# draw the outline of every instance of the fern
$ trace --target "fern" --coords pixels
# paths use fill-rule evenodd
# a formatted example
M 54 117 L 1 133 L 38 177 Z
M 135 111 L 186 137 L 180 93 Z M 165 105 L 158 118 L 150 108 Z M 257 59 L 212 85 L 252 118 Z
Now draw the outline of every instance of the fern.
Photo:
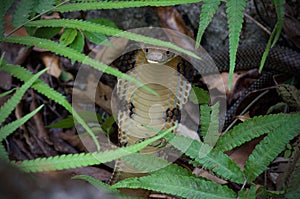
M 45 96 L 66 108 L 74 117 L 83 127 L 88 133 L 91 137 L 95 143 L 98 151 L 100 149 L 100 145 L 92 131 L 82 118 L 79 115 L 72 107 L 63 95 L 55 91 L 50 87 L 46 84 L 40 80 L 37 80 L 32 86 L 33 90 L 34 89 Z M 29 80 L 33 75 L 29 71 L 22 67 L 5 63 L 0 67 L 0 69 L 10 73 L 17 78 L 25 82 L 29 81 Z
M 203 35 L 205 30 L 211 21 L 213 16 L 216 12 L 220 4 L 221 0 L 203 0 L 202 11 L 201 9 L 199 24 L 197 35 L 195 48 L 197 49 L 199 46 Z
M 247 161 L 245 165 L 245 173 L 249 182 L 252 182 L 257 176 L 263 172 L 274 158 L 281 152 L 285 149 L 286 144 L 292 139 L 299 134 L 300 128 L 299 122 L 300 118 L 300 113 L 296 113 L 290 115 L 288 122 L 284 123 L 280 126 L 274 129 L 272 133 L 270 133 L 257 145 Z
M 47 69 L 44 69 L 35 75 L 24 84 L 9 100 L 0 107 L 0 124 L 7 118 L 12 111 L 17 105 L 20 101 L 25 93 L 31 86 L 39 77 L 39 76 L 43 74 Z
M 210 145 L 210 146 L 214 146 L 217 141 L 219 137 L 218 132 L 219 134 L 219 103 L 216 103 L 216 104 L 210 107 L 206 106 L 200 106 L 201 113 L 201 131 L 203 134 L 204 139 L 204 143 Z M 203 115 L 204 117 L 203 119 L 202 117 Z
M 167 138 L 172 145 L 179 150 L 183 152 L 190 157 L 195 160 L 195 166 L 200 165 L 205 167 L 209 169 L 217 174 L 221 177 L 241 184 L 244 182 L 244 177 L 242 172 L 238 166 L 226 155 L 219 151 L 214 150 L 211 146 L 207 145 L 195 140 L 179 135 L 173 135 L 167 135 Z
M 79 20 L 65 19 L 58 19 L 54 20 L 39 20 L 33 21 L 27 24 L 26 26 L 33 27 L 39 26 L 40 27 L 60 27 L 77 29 L 79 28 L 80 30 L 93 32 L 97 33 L 101 33 L 110 36 L 117 36 L 135 41 L 153 45 L 158 46 L 166 47 L 183 53 L 198 59 L 201 59 L 197 55 L 192 52 L 179 47 L 169 42 L 167 42 L 157 39 L 125 31 L 123 31 L 119 29 L 108 26 L 98 24 L 86 21 Z
M 79 3 L 67 4 L 63 5 L 55 9 L 55 11 L 62 12 L 81 11 L 88 10 L 105 9 L 109 9 L 126 8 L 135 7 L 154 6 L 169 6 L 181 4 L 186 3 L 184 4 L 191 3 L 195 3 L 201 1 L 199 0 L 185 0 L 184 2 L 181 0 L 153 0 L 149 1 L 139 0 L 128 0 L 124 1 L 112 1 L 92 2 Z
M 16 90 L 16 88 L 14 88 L 10 90 L 2 93 L 0 95 L 0 99 L 10 94 Z
M 263 54 L 259 69 L 260 73 L 262 71 L 263 67 L 269 52 L 271 47 L 273 47 L 278 40 L 283 26 L 284 14 L 284 8 L 285 0 L 276 0 L 272 1 L 274 2 L 277 14 L 277 22 L 273 31 L 268 41 L 265 52 Z
M 97 61 L 76 51 L 76 50 L 66 47 L 65 46 L 49 40 L 34 37 L 28 36 L 25 36 L 21 37 L 11 37 L 3 39 L 0 39 L 0 41 L 13 43 L 17 43 L 27 45 L 32 45 L 45 49 L 47 49 L 57 54 L 59 54 L 72 60 L 73 61 L 78 61 L 84 64 L 90 65 L 91 66 L 98 70 L 103 71 L 108 74 L 111 74 L 119 78 L 120 78 L 133 82 L 143 88 L 155 95 L 157 95 L 157 93 L 134 78 L 128 75 L 123 73 L 118 70 L 111 67 L 107 65 Z
M 3 143 L 0 143 L 0 159 L 8 162 L 9 160 L 8 156 L 7 151 L 6 151 L 4 146 Z
M 14 27 L 18 27 L 24 24 L 28 19 L 33 9 L 34 4 L 34 0 L 22 0 L 18 3 L 17 10 L 16 8 L 15 13 L 13 19 L 12 24 Z
M 246 0 L 228 0 L 226 4 L 227 9 L 226 10 L 228 20 L 229 34 L 229 48 L 230 60 L 229 79 L 228 88 L 231 89 L 232 85 L 232 79 L 236 61 L 236 57 L 239 41 L 239 36 L 242 28 L 243 18 L 243 12 L 245 8 L 246 4 Z
M 34 12 L 39 14 L 52 9 L 52 7 L 53 9 L 56 2 L 56 0 L 46 0 L 48 1 L 41 0 L 37 0 L 36 2 L 35 0 Z
M 2 140 L 4 139 L 12 133 L 18 128 L 22 125 L 27 121 L 40 110 L 43 108 L 43 104 L 36 109 L 30 113 L 17 120 L 6 125 L 1 128 L 0 129 L 0 142 L 4 141 Z
M 158 175 L 161 173 L 165 173 L 166 172 L 170 173 L 183 175 L 190 176 L 191 174 L 189 171 L 181 167 L 166 161 L 166 160 L 160 158 L 150 154 L 132 154 L 121 159 L 125 161 L 129 164 L 133 166 L 138 170 L 147 173 L 151 172 L 152 173 Z M 151 164 L 148 163 L 151 162 Z
M 189 96 L 189 100 L 190 100 L 195 104 L 208 104 L 210 101 L 210 97 L 208 91 L 198 87 L 194 86 L 192 86 L 192 91 Z
M 293 115 L 285 114 L 273 114 L 275 115 L 258 116 L 245 121 L 245 122 L 235 127 L 221 137 L 219 139 L 216 145 L 215 149 L 221 151 L 228 151 L 243 144 L 244 143 L 249 141 L 264 134 L 272 133 L 274 130 L 278 128 L 278 127 L 290 122 L 290 119 L 294 117 Z
M 255 199 L 256 197 L 256 186 L 252 185 L 249 189 L 243 189 L 238 192 L 239 199 Z
M 100 152 L 87 153 L 73 154 L 57 156 L 45 158 L 39 158 L 32 160 L 25 160 L 19 164 L 19 162 L 16 166 L 23 170 L 27 172 L 34 172 L 54 170 L 58 170 L 74 168 L 93 165 L 107 162 L 138 152 L 146 146 L 155 141 L 161 138 L 176 128 L 176 125 L 166 131 L 154 137 L 140 143 L 126 147 L 108 151 Z
M 172 173 L 168 173 L 166 170 L 166 173 L 158 175 L 153 175 L 137 178 L 129 178 L 121 181 L 117 183 L 112 186 L 114 188 L 141 188 L 155 191 L 170 194 L 175 195 L 186 198 L 194 198 L 209 199 L 213 198 L 226 199 L 231 199 L 236 198 L 235 193 L 227 187 L 218 184 L 210 181 L 208 181 L 202 178 L 197 178 L 193 176 L 186 176 L 176 175 Z
M 98 189 L 105 192 L 110 193 L 112 192 L 117 193 L 121 193 L 116 189 L 115 189 L 108 185 L 102 182 L 102 181 L 87 175 L 75 175 L 77 176 L 73 176 L 72 179 L 77 179 L 84 180 L 88 182 Z

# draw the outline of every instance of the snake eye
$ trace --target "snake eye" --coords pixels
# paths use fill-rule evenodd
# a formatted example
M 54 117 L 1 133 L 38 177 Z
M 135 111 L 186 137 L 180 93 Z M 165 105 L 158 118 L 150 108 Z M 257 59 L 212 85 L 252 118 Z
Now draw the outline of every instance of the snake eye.
M 147 47 L 145 50 L 146 53 L 149 53 L 147 52 L 149 51 Z
M 166 54 L 169 55 L 171 53 L 168 51 L 166 51 Z

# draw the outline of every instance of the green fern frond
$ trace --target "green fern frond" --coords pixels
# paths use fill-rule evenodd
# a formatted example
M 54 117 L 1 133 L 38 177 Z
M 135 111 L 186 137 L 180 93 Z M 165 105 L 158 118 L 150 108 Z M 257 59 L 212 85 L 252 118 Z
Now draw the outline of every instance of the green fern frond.
M 210 96 L 207 90 L 205 90 L 196 86 L 192 86 L 192 91 L 190 95 L 189 96 L 189 100 L 190 100 L 195 104 L 208 104 L 210 101 Z
M 280 34 L 282 30 L 284 17 L 284 8 L 285 0 L 276 0 L 272 1 L 274 2 L 276 10 L 277 16 L 277 22 L 268 41 L 267 45 L 262 57 L 259 69 L 259 72 L 263 71 L 262 70 L 266 60 L 271 47 L 272 47 L 275 45 L 279 38 Z
M 0 159 L 8 162 L 9 160 L 8 156 L 7 151 L 6 151 L 4 146 L 3 143 L 0 143 Z
M 121 193 L 118 190 L 113 188 L 107 184 L 98 179 L 95 178 L 87 175 L 75 175 L 77 176 L 73 176 L 72 179 L 77 179 L 86 181 L 91 184 L 98 189 L 102 191 L 110 193 L 110 192 L 119 193 Z
M 182 4 L 195 3 L 201 1 L 199 0 L 185 0 L 184 2 L 181 0 L 153 0 L 149 1 L 139 0 L 127 0 L 125 1 L 111 1 L 91 2 L 80 3 L 66 4 L 61 6 L 55 9 L 55 11 L 62 12 L 82 11 L 87 10 L 108 9 L 113 9 L 126 8 L 135 7 L 156 6 L 170 6 Z
M 16 90 L 16 88 L 14 88 L 10 90 L 0 94 L 0 99 L 10 94 Z
M 245 173 L 249 182 L 251 182 L 260 174 L 265 170 L 272 160 L 276 158 L 278 154 L 284 150 L 286 145 L 292 139 L 299 134 L 300 130 L 300 124 L 299 126 L 300 117 L 300 113 L 296 113 L 289 116 L 285 116 L 290 119 L 289 120 L 273 130 L 273 132 L 268 134 L 255 148 L 247 161 L 245 165 Z
M 230 60 L 229 79 L 228 88 L 231 89 L 232 85 L 232 79 L 236 61 L 236 57 L 239 41 L 240 34 L 242 29 L 243 19 L 243 12 L 246 6 L 246 0 L 228 0 L 226 4 L 226 12 L 228 20 L 229 34 L 229 48 Z
M 50 9 L 54 8 L 54 6 L 56 2 L 56 0 L 46 0 L 48 1 L 41 0 L 37 0 L 39 1 L 35 1 L 34 11 L 39 14 L 48 10 L 52 10 Z
M 193 176 L 187 176 L 175 175 L 171 173 L 166 172 L 166 173 L 158 175 L 151 175 L 138 178 L 129 178 L 121 181 L 117 183 L 112 186 L 114 188 L 141 188 L 155 191 L 174 195 L 179 196 L 185 198 L 194 198 L 209 199 L 213 198 L 224 199 L 231 199 L 236 198 L 235 193 L 227 187 L 210 181 L 208 181 L 202 178 L 197 178 Z
M 6 125 L 1 128 L 0 129 L 0 142 L 4 141 L 2 140 L 4 139 L 12 133 L 18 128 L 22 125 L 27 121 L 41 109 L 44 105 L 42 105 L 30 113 L 17 120 Z
M 201 118 L 200 116 L 201 124 L 201 131 L 203 134 L 204 139 L 204 143 L 209 145 L 213 147 L 217 141 L 219 137 L 219 103 L 216 103 L 216 104 L 210 107 L 203 105 L 205 106 L 200 106 L 200 112 Z M 204 116 L 204 118 L 201 117 Z
M 18 4 L 17 9 L 15 11 L 13 19 L 12 24 L 14 27 L 18 27 L 26 23 L 30 15 L 33 10 L 34 2 L 34 0 L 21 0 Z
M 216 145 L 215 149 L 221 151 L 228 151 L 243 144 L 243 143 L 247 142 L 264 134 L 272 133 L 272 132 L 280 126 L 290 122 L 290 119 L 294 116 L 287 114 L 272 114 L 274 115 L 269 115 L 254 117 L 248 120 L 247 120 L 243 123 L 236 126 L 231 130 L 219 138 L 219 139 Z
M 81 53 L 80 53 L 73 49 L 66 47 L 65 46 L 55 42 L 49 40 L 28 36 L 18 37 L 12 36 L 14 37 L 11 37 L 0 39 L 0 41 L 13 43 L 17 43 L 26 45 L 35 46 L 45 49 L 46 49 L 57 54 L 59 54 L 72 60 L 73 61 L 77 61 L 86 64 L 95 68 L 96 69 L 123 79 L 133 82 L 143 88 L 155 95 L 157 95 L 157 93 L 134 78 L 128 75 L 123 73 L 118 70 L 107 65 L 97 61 Z M 48 20 L 43 20 L 46 21 L 50 21 Z M 57 20 L 52 20 L 55 21 Z
M 25 93 L 31 86 L 39 77 L 39 76 L 43 74 L 47 69 L 44 69 L 35 75 L 30 79 L 21 87 L 16 92 L 11 98 L 0 107 L 0 124 L 4 122 L 4 121 L 9 115 L 12 111 L 17 105 L 20 101 Z
M 33 27 L 39 26 L 40 27 L 60 27 L 78 29 L 85 31 L 95 32 L 96 33 L 101 33 L 110 36 L 116 36 L 128 39 L 135 41 L 153 45 L 158 46 L 166 47 L 177 51 L 193 57 L 197 59 L 201 59 L 201 58 L 192 52 L 179 47 L 175 45 L 170 42 L 168 42 L 153 38 L 125 31 L 115 28 L 108 26 L 98 24 L 87 21 L 68 19 L 58 19 L 54 20 L 39 20 L 33 21 L 27 24 L 26 26 Z
M 252 185 L 249 189 L 247 188 L 248 189 L 243 189 L 238 192 L 239 199 L 255 199 L 256 197 L 256 186 Z
M 199 24 L 197 35 L 195 48 L 197 49 L 199 46 L 203 35 L 205 30 L 211 21 L 218 8 L 220 4 L 221 0 L 203 0 L 203 4 L 201 10 Z
M 201 165 L 217 174 L 219 176 L 226 179 L 242 184 L 244 181 L 244 177 L 243 173 L 240 169 L 228 156 L 221 152 L 214 149 L 210 146 L 201 142 L 192 139 L 184 136 L 171 134 L 166 137 L 173 146 L 195 160 L 194 162 L 195 166 Z
M 171 163 L 163 159 L 150 154 L 132 154 L 121 159 L 125 161 L 129 164 L 133 166 L 138 170 L 141 171 L 145 173 L 152 173 L 158 175 L 161 173 L 166 173 L 164 172 L 172 173 L 178 175 L 178 174 L 183 175 L 188 175 L 186 176 L 193 175 L 188 170 L 175 164 L 171 164 Z M 148 163 L 151 162 L 151 164 Z
M 94 134 L 87 124 L 72 107 L 69 103 L 64 96 L 54 90 L 42 81 L 41 80 L 37 80 L 32 86 L 33 90 L 34 89 L 45 96 L 66 108 L 66 110 L 70 112 L 78 122 L 88 133 L 96 144 L 97 150 L 100 150 L 100 146 L 98 141 Z M 25 82 L 29 81 L 32 76 L 33 76 L 31 72 L 22 67 L 17 65 L 13 65 L 5 63 L 4 62 L 0 68 L 1 69 L 11 74 L 15 77 Z
M 58 170 L 76 168 L 85 166 L 89 166 L 93 165 L 112 161 L 139 151 L 148 145 L 164 136 L 174 130 L 176 126 L 175 126 L 160 134 L 154 137 L 140 143 L 126 147 L 120 148 L 113 150 L 101 152 L 86 153 L 74 154 L 63 155 L 50 157 L 46 158 L 39 158 L 32 160 L 25 160 L 19 164 L 19 162 L 16 166 L 23 170 L 27 172 L 34 172 L 54 170 Z

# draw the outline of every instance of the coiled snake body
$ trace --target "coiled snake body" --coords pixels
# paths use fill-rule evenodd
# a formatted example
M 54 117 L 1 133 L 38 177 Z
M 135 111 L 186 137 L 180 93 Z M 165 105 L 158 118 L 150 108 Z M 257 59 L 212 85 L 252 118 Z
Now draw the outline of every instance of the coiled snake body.
M 166 50 L 152 47 L 136 50 L 125 54 L 115 61 L 112 65 L 127 73 L 148 86 L 159 94 L 157 97 L 152 94 L 130 82 L 119 79 L 117 86 L 117 94 L 120 100 L 119 105 L 118 120 L 119 132 L 118 134 L 120 146 L 125 146 L 134 144 L 155 135 L 155 133 L 144 126 L 146 126 L 158 129 L 167 129 L 180 122 L 180 118 L 182 106 L 186 103 L 191 89 L 191 81 L 195 73 L 191 64 L 184 59 Z M 288 73 L 300 77 L 300 57 L 299 53 L 280 47 L 276 47 L 270 50 L 264 69 L 275 71 L 282 73 Z M 247 47 L 238 49 L 236 68 L 238 70 L 243 70 L 259 67 L 261 57 L 264 51 L 264 46 L 256 46 L 252 48 Z M 118 181 L 130 177 L 137 176 L 137 174 L 125 174 L 133 168 L 121 161 L 116 164 L 114 173 L 110 183 L 113 184 Z M 214 52 L 211 56 L 220 72 L 229 70 L 229 57 L 227 52 Z M 161 141 L 145 148 L 142 153 L 155 153 L 160 147 L 164 146 L 163 139 Z M 210 72 L 206 68 L 202 68 L 201 75 L 206 74 Z

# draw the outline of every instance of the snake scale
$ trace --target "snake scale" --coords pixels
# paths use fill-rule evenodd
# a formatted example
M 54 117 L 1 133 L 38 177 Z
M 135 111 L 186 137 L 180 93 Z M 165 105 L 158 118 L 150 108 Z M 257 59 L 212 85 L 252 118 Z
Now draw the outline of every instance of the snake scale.
M 150 47 L 129 52 L 115 60 L 111 65 L 116 67 L 123 72 L 127 73 L 138 80 L 144 83 L 159 94 L 157 97 L 143 89 L 139 88 L 133 83 L 119 79 L 117 85 L 117 94 L 119 98 L 118 127 L 119 125 L 118 138 L 120 146 L 129 146 L 156 135 L 153 131 L 145 128 L 147 126 L 163 130 L 167 129 L 176 124 L 180 123 L 181 108 L 187 101 L 191 88 L 191 83 L 194 76 L 195 72 L 191 64 L 181 57 L 167 50 L 156 47 Z M 300 54 L 292 50 L 280 47 L 273 47 L 267 58 L 264 70 L 270 70 L 279 73 L 285 73 L 300 77 Z M 265 48 L 260 45 L 252 47 L 240 47 L 237 54 L 236 70 L 246 70 L 258 67 Z M 120 160 L 115 166 L 115 170 L 110 183 L 113 184 L 123 179 L 130 177 L 144 175 L 128 172 L 134 168 Z M 221 51 L 217 52 L 209 53 L 220 72 L 229 71 L 229 57 L 228 52 Z M 155 153 L 160 147 L 164 146 L 162 139 L 157 143 L 147 147 L 141 152 L 146 153 Z M 204 67 L 200 70 L 201 75 L 209 74 L 210 70 Z M 226 117 L 225 123 L 230 121 L 231 117 Z M 234 108 L 231 109 L 230 115 L 234 113 Z M 133 192 L 132 195 L 143 196 Z

